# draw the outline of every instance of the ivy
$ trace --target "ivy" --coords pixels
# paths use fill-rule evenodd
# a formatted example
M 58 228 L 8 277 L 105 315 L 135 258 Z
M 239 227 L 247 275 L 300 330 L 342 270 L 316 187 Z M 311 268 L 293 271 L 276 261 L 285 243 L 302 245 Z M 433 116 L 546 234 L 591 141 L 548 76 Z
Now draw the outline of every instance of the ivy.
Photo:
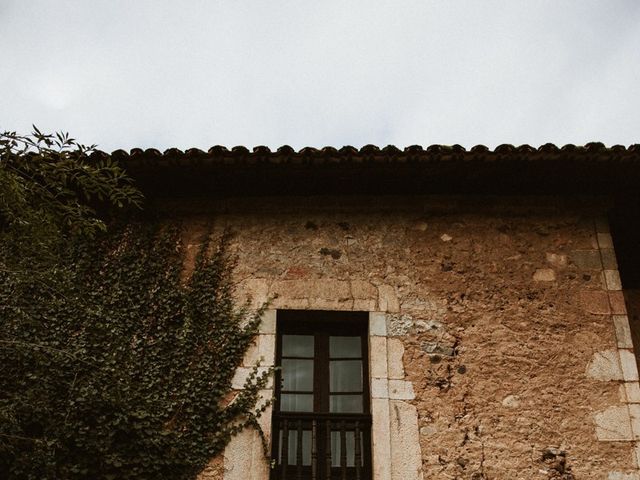
M 235 263 L 228 250 L 229 234 L 214 241 L 203 239 L 192 274 L 184 279 L 184 246 L 180 243 L 179 225 L 151 222 L 133 222 L 92 238 L 71 236 L 60 251 L 58 266 L 30 279 L 0 272 L 0 478 L 18 479 L 192 479 L 212 457 L 220 454 L 232 435 L 255 422 L 267 405 L 259 396 L 271 372 L 259 374 L 256 368 L 242 391 L 232 399 L 231 378 L 255 336 L 264 307 L 255 311 L 235 304 L 231 274 Z M 17 246 L 0 245 L 0 256 L 10 255 Z

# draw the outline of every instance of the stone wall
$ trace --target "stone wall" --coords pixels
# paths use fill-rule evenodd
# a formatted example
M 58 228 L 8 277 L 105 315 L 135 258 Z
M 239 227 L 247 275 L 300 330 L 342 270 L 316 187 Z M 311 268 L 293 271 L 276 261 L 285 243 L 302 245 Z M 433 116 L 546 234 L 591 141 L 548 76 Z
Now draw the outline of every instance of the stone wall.
M 627 308 L 633 345 L 640 345 L 640 289 L 636 288 L 630 289 L 625 288 L 624 293 L 625 301 Z M 637 361 L 640 360 L 639 352 L 635 351 Z
M 397 420 L 389 419 L 391 464 L 411 447 L 399 448 L 401 420 L 415 416 L 415 445 L 419 460 L 414 479 L 638 479 L 635 439 L 640 438 L 637 372 L 632 354 L 627 317 L 610 240 L 604 223 L 598 220 L 605 206 L 598 200 L 572 204 L 554 199 L 431 199 L 427 198 L 353 199 L 251 199 L 172 206 L 172 210 L 188 212 L 184 241 L 193 246 L 208 227 L 217 232 L 229 226 L 236 234 L 232 247 L 237 255 L 238 298 L 251 298 L 255 305 L 276 294 L 272 309 L 327 309 L 378 312 L 385 316 L 387 355 L 400 360 L 387 370 L 386 385 L 391 393 L 393 380 L 410 383 L 395 401 L 388 396 L 390 412 L 397 411 Z M 225 479 L 235 478 L 249 458 L 252 480 L 266 479 L 266 465 L 256 450 L 255 433 L 243 433 L 225 455 L 224 468 L 214 461 L 212 471 L 225 470 Z M 273 331 L 270 325 L 257 342 L 256 350 L 269 357 Z M 258 358 L 253 350 L 247 363 Z

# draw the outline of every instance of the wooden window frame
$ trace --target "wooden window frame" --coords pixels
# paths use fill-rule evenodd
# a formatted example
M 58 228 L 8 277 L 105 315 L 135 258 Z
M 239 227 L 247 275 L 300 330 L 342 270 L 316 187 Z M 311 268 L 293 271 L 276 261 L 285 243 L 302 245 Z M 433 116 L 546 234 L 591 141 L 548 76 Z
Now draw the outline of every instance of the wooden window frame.
M 310 311 L 302 310 L 279 310 L 277 314 L 276 331 L 276 365 L 282 365 L 282 335 L 287 334 L 314 335 L 313 412 L 280 412 L 280 403 L 282 384 L 281 370 L 276 370 L 275 381 L 275 399 L 272 429 L 272 457 L 275 461 L 271 479 L 278 480 L 289 478 L 319 480 L 357 478 L 363 480 L 372 479 L 371 402 L 369 375 L 369 312 Z M 330 413 L 329 336 L 357 336 L 361 337 L 362 387 L 362 413 Z M 347 458 L 340 458 L 340 467 L 330 466 L 332 456 L 327 454 L 329 442 L 328 431 L 340 433 L 341 451 L 346 452 L 345 432 L 350 432 L 354 439 L 361 439 L 363 447 L 355 446 L 354 467 L 346 467 Z M 280 451 L 288 447 L 289 430 L 298 430 L 297 438 L 301 438 L 303 429 L 312 432 L 311 466 L 302 466 L 302 442 L 296 446 L 298 465 L 288 465 L 289 459 Z M 287 432 L 283 445 L 279 445 L 282 431 Z M 359 458 L 362 462 L 362 467 L 356 467 Z M 282 465 L 284 457 L 286 464 Z

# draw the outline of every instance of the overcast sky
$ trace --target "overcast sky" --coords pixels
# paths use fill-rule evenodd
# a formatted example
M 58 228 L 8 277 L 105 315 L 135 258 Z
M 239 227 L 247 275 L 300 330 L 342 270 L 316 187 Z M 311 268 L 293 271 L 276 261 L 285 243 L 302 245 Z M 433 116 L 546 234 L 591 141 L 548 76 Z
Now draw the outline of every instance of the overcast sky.
M 138 147 L 206 149 L 215 144 L 233 145 L 306 146 L 449 144 L 496 146 L 501 143 L 559 144 L 601 141 L 608 145 L 640 143 L 640 0 L 419 1 L 189 0 L 0 0 L 0 130 L 28 131 L 33 122 L 42 130 L 66 130 L 84 143 L 97 143 L 104 150 Z

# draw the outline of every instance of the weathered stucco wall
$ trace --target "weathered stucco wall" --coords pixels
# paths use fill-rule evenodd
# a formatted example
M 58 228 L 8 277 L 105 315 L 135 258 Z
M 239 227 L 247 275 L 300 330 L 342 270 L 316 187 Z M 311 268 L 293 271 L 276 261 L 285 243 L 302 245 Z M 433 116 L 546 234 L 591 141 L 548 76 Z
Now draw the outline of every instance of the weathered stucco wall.
M 455 199 L 282 199 L 182 205 L 190 213 L 185 228 L 185 243 L 194 245 L 209 227 L 218 232 L 229 226 L 236 234 L 232 246 L 239 259 L 236 274 L 239 298 L 251 297 L 256 304 L 275 294 L 273 308 L 360 310 L 386 313 L 389 354 L 399 356 L 414 394 L 401 401 L 417 411 L 421 467 L 425 479 L 638 479 L 635 441 L 639 436 L 633 394 L 638 388 L 635 364 L 628 363 L 628 327 L 613 254 L 597 201 L 572 205 L 554 200 L 527 199 L 459 201 Z

